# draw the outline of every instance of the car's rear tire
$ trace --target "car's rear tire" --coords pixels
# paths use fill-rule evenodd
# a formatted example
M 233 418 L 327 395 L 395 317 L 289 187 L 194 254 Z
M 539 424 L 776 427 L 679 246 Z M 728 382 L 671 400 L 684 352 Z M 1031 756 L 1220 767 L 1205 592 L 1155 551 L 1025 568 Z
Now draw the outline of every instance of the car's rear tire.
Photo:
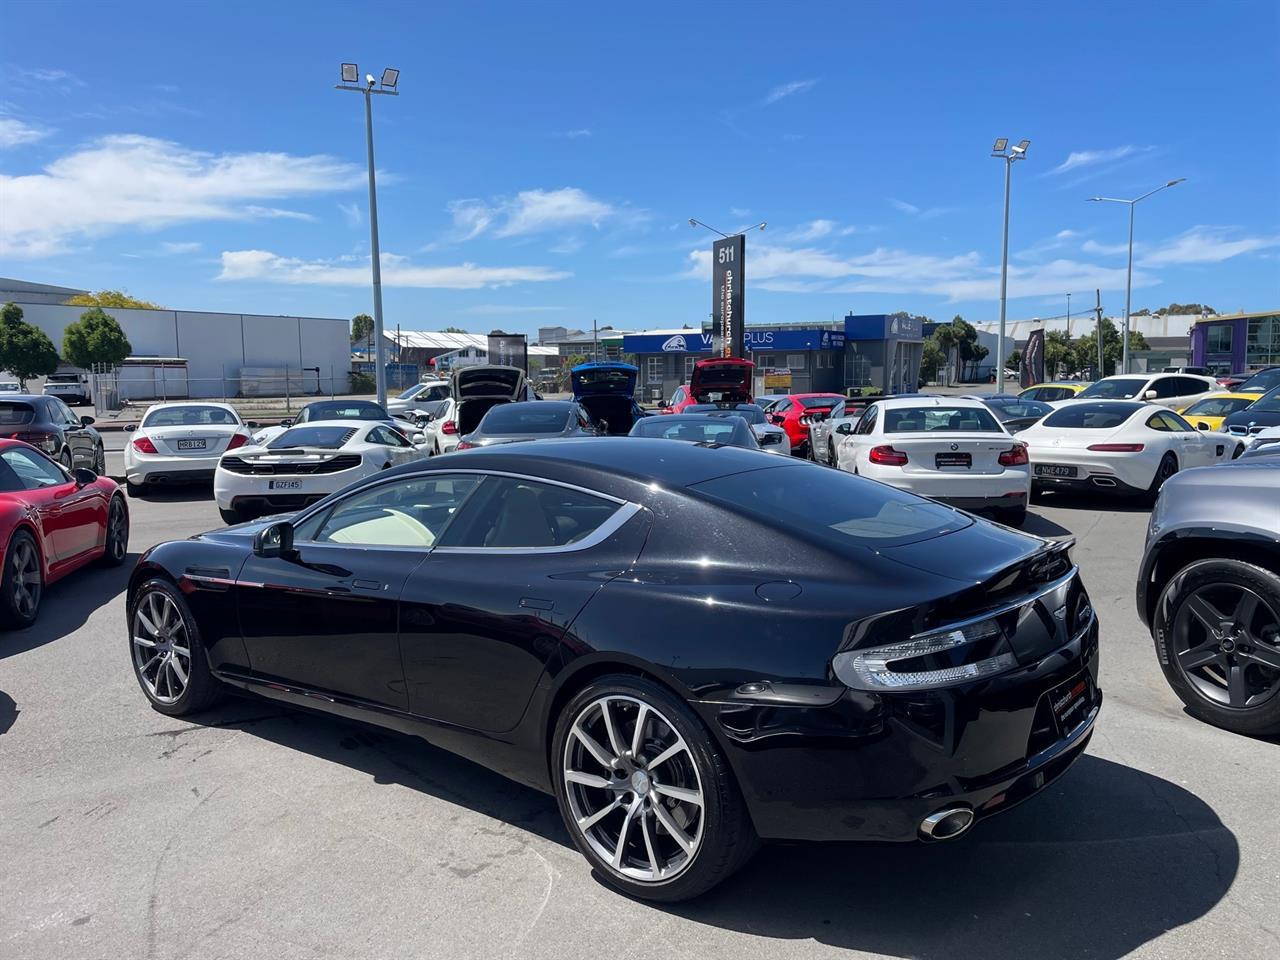
M 1160 594 L 1152 626 L 1165 678 L 1192 715 L 1204 721 L 1241 734 L 1260 736 L 1280 735 L 1280 574 L 1244 561 L 1216 557 L 1192 563 L 1173 576 Z
M 145 484 L 126 479 L 125 485 L 128 496 L 132 498 L 136 498 L 142 496 L 146 488 Z
M 551 753 L 551 766 L 559 809 L 575 845 L 605 882 L 635 899 L 672 903 L 696 897 L 729 877 L 755 853 L 759 843 L 731 768 L 706 729 L 692 710 L 669 690 L 643 677 L 616 675 L 599 678 L 577 693 L 558 715 Z
M 242 508 L 234 507 L 229 509 L 225 509 L 219 508 L 219 514 L 224 523 L 228 525 L 234 525 L 246 522 L 251 519 L 247 511 Z
M 26 529 L 20 529 L 12 535 L 4 560 L 3 573 L 0 577 L 0 625 L 7 629 L 21 629 L 31 626 L 37 618 L 43 591 L 43 574 L 39 551 L 34 538 Z
M 136 678 L 145 696 L 156 710 L 169 716 L 182 716 L 206 710 L 225 696 L 225 688 L 213 675 L 208 665 L 196 621 L 180 592 L 168 581 L 156 578 L 146 582 L 138 589 L 128 610 L 130 658 Z
M 112 497 L 108 510 L 106 535 L 102 563 L 107 566 L 119 566 L 127 558 L 129 531 L 129 514 L 123 498 L 118 494 Z
M 1151 484 L 1146 493 L 1146 498 L 1149 502 L 1154 503 L 1163 484 L 1178 471 L 1178 462 L 1176 456 L 1171 452 L 1167 452 L 1163 457 L 1156 471 Z

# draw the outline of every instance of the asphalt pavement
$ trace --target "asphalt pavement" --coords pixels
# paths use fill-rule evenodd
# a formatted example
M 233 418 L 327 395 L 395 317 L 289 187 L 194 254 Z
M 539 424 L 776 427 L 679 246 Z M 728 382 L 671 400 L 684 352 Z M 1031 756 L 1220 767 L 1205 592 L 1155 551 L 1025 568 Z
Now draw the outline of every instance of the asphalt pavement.
M 194 719 L 170 719 L 147 707 L 129 666 L 122 593 L 130 568 L 86 571 L 48 590 L 39 623 L 0 638 L 0 958 L 363 957 L 731 958 L 735 960 L 882 956 L 945 960 L 1273 958 L 1280 954 L 1280 746 L 1214 729 L 1188 717 L 1165 684 L 1133 606 L 1133 582 L 1147 514 L 1122 504 L 1053 500 L 1034 507 L 1029 531 L 1078 538 L 1076 553 L 1102 623 L 1104 709 L 1087 756 L 1044 794 L 949 844 L 769 846 L 739 875 L 697 902 L 660 908 L 622 898 L 596 880 L 568 840 L 552 800 L 412 738 L 245 699 Z M 189 490 L 133 501 L 132 550 L 220 525 L 208 495 Z

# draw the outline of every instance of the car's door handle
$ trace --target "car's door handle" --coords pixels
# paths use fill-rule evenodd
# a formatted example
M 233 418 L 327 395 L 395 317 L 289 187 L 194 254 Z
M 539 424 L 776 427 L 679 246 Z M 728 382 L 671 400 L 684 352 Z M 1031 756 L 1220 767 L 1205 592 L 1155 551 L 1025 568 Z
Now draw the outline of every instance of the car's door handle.
M 521 608 L 549 611 L 553 609 L 554 605 L 554 600 L 526 597 L 522 597 L 518 603 Z
M 381 590 L 383 586 L 380 582 L 366 579 L 353 579 L 352 586 L 357 589 L 364 590 Z

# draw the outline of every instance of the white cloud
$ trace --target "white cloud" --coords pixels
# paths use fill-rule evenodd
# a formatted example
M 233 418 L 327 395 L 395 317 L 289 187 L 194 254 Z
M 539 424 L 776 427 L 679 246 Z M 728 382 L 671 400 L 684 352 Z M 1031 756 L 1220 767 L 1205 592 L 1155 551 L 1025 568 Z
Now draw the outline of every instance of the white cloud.
M 573 139 L 590 138 L 593 134 L 589 128 L 579 128 L 566 131 L 561 135 L 568 139 Z
M 1180 264 L 1217 263 L 1244 254 L 1280 247 L 1280 235 L 1266 236 L 1232 236 L 1236 231 L 1227 227 L 1196 226 L 1142 255 L 1139 262 L 1151 266 L 1160 266 Z
M 446 206 L 454 221 L 453 242 L 465 242 L 493 229 L 493 235 L 502 238 L 522 236 L 559 229 L 587 226 L 598 227 L 603 221 L 616 217 L 620 211 L 609 203 L 592 197 L 579 188 L 566 187 L 553 190 L 538 189 L 523 191 L 512 197 L 499 198 L 492 202 L 471 198 L 452 201 Z
M 0 254 L 21 257 L 49 256 L 65 252 L 74 242 L 130 228 L 154 229 L 178 223 L 280 217 L 311 219 L 309 214 L 253 203 L 258 200 L 292 198 L 359 187 L 364 174 L 359 167 L 324 155 L 299 156 L 281 153 L 209 153 L 141 135 L 112 135 L 89 144 L 51 163 L 42 173 L 19 176 L 0 175 L 0 192 L 5 198 L 5 232 L 0 237 Z
M 367 258 L 342 258 L 335 260 L 307 260 L 282 256 L 263 250 L 223 251 L 221 255 L 222 270 L 216 279 L 227 281 L 262 281 L 295 285 L 340 286 L 366 286 L 370 281 L 370 270 Z M 571 277 L 571 273 L 538 266 L 483 267 L 472 263 L 444 266 L 414 265 L 403 257 L 385 252 L 381 258 L 382 284 L 389 287 L 467 289 L 507 286 L 515 283 L 553 281 Z
M 893 198 L 889 198 L 888 202 L 896 209 L 910 215 L 915 215 L 920 213 L 920 208 L 913 204 Z
M 833 233 L 837 225 L 834 221 L 827 219 L 816 219 L 797 228 L 785 236 L 787 240 L 804 243 L 825 237 Z
M 922 208 L 914 204 L 893 198 L 888 198 L 888 202 L 897 210 L 922 221 L 930 220 L 950 212 L 954 208 L 942 207 Z
M 1127 253 L 1128 248 L 1127 244 L 1103 244 L 1093 240 L 1087 240 L 1081 246 L 1081 251 L 1090 254 L 1104 256 L 1113 256 Z
M 1146 146 L 1125 145 L 1123 146 L 1104 149 L 1076 151 L 1069 154 L 1066 160 L 1050 170 L 1045 175 L 1058 175 L 1080 168 L 1118 161 L 1140 153 L 1151 151 L 1154 147 Z
M 1073 238 L 1079 235 L 1078 231 L 1076 231 L 1069 229 L 1065 229 L 1055 233 L 1055 239 L 1060 240 L 1065 240 Z M 1104 345 L 1105 343 L 1105 337 L 1104 339 Z
M 355 202 L 350 203 L 339 203 L 336 205 L 349 226 L 354 227 L 360 226 L 363 222 L 363 211 L 360 205 Z
M 809 79 L 789 82 L 775 87 L 763 98 L 762 105 L 769 105 L 796 94 L 807 92 L 817 84 L 817 79 Z
M 191 253 L 199 251 L 203 245 L 199 242 L 195 241 L 178 242 L 166 241 L 160 244 L 161 252 L 172 255 Z
M 0 117 L 0 149 L 6 149 L 33 143 L 45 138 L 50 134 L 49 130 L 29 124 L 17 119 Z

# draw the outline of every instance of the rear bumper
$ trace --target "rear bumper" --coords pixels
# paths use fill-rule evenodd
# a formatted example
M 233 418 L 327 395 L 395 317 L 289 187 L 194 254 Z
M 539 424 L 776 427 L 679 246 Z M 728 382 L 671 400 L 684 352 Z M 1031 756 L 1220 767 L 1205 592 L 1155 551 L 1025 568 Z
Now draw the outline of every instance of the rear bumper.
M 973 512 L 993 510 L 1007 510 L 1025 507 L 1028 501 L 1027 491 L 1019 490 L 1003 496 L 975 497 L 940 497 L 932 498 L 940 502 L 964 510 Z
M 219 456 L 182 458 L 172 457 L 149 457 L 144 455 L 128 454 L 125 458 L 125 476 L 132 483 L 168 483 L 175 484 L 212 482 Z
M 1066 478 L 1034 477 L 1031 488 L 1035 491 L 1045 491 L 1054 490 L 1106 494 L 1121 496 L 1139 496 L 1148 492 L 1146 487 L 1133 486 L 1112 475 L 1098 475 L 1072 479 Z
M 921 820 L 948 807 L 968 807 L 979 821 L 1029 798 L 1066 772 L 1087 746 L 1102 704 L 1098 686 L 1097 620 L 1086 635 L 1014 674 L 980 683 L 923 694 L 873 695 L 849 691 L 827 707 L 734 708 L 719 704 L 697 704 L 725 747 L 760 836 L 773 839 L 910 841 L 917 838 Z M 1092 687 L 1092 704 L 1068 731 L 1058 731 L 1047 706 L 1050 692 L 1084 678 Z

